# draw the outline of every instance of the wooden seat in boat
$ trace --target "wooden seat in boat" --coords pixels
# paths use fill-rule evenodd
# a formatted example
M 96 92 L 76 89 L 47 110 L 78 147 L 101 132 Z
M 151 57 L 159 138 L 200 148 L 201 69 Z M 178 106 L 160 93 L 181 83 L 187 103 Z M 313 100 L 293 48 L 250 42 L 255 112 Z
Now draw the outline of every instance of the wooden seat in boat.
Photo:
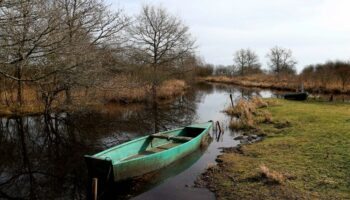
M 157 133 L 159 134 L 154 134 L 150 135 L 154 138 L 157 138 L 170 140 L 181 141 L 185 142 L 189 141 L 193 139 L 192 137 L 182 136 L 173 136 L 165 134 L 161 134 Z

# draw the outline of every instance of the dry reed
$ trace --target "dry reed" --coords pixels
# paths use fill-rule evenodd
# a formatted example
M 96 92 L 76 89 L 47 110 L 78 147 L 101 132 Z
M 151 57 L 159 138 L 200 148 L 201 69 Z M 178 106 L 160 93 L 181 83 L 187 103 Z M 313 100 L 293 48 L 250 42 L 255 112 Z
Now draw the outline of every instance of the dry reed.
M 311 92 L 333 93 L 336 94 L 350 94 L 350 84 L 346 85 L 343 91 L 341 82 L 337 79 L 331 81 L 326 84 L 322 83 L 318 81 L 310 80 L 306 79 L 305 81 L 302 77 L 293 75 L 280 76 L 280 77 L 274 75 L 260 74 L 256 74 L 258 75 L 240 76 L 231 77 L 227 76 L 211 76 L 201 79 L 210 82 L 225 83 L 239 85 L 247 87 L 252 87 L 274 89 L 279 90 L 294 91 L 299 90 L 302 82 L 304 85 L 304 89 Z
M 266 107 L 270 104 L 260 98 L 256 97 L 254 97 L 250 100 L 240 99 L 236 104 L 234 107 L 230 107 L 225 110 L 226 113 L 230 115 L 236 117 L 230 121 L 230 128 L 233 129 L 240 129 L 238 130 L 247 129 L 255 129 L 256 127 L 257 122 L 260 122 L 257 120 L 262 118 L 261 122 L 268 123 L 272 122 L 272 115 L 267 111 L 259 111 L 256 109 Z
M 73 88 L 71 91 L 71 99 L 72 101 L 69 107 L 65 104 L 66 97 L 64 91 L 60 92 L 57 96 L 55 96 L 52 104 L 52 108 L 61 108 L 62 106 L 67 109 L 76 109 L 80 107 L 83 108 L 87 106 L 94 106 L 112 103 L 141 103 L 151 101 L 151 86 L 148 84 L 131 76 L 125 75 L 121 75 L 115 77 L 107 82 L 105 82 L 101 85 L 90 88 L 85 87 Z M 23 105 L 19 108 L 18 108 L 16 99 L 17 95 L 16 87 L 2 87 L 0 91 L 0 114 L 23 113 L 37 113 L 43 110 L 44 104 L 44 100 L 39 88 L 32 86 L 24 85 L 22 92 L 23 94 Z M 182 94 L 186 90 L 187 86 L 185 81 L 181 80 L 172 79 L 163 82 L 157 89 L 157 100 L 169 100 Z

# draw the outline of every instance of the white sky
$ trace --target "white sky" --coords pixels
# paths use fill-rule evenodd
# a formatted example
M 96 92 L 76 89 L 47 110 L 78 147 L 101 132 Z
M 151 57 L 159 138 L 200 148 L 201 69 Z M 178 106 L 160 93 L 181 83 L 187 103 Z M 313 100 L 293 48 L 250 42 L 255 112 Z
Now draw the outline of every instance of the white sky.
M 265 69 L 266 67 L 266 55 L 270 48 L 277 45 L 282 47 L 291 49 L 298 62 L 297 66 L 298 72 L 306 65 L 338 59 L 346 60 L 350 60 L 350 0 L 106 0 L 112 4 L 112 9 L 121 8 L 129 15 L 134 15 L 138 13 L 142 5 L 148 3 L 155 5 L 161 5 L 184 20 L 185 24 L 189 26 L 193 37 L 197 40 L 198 54 L 205 59 L 207 63 L 228 65 L 233 63 L 233 55 L 235 51 L 241 48 L 250 48 L 257 52 Z

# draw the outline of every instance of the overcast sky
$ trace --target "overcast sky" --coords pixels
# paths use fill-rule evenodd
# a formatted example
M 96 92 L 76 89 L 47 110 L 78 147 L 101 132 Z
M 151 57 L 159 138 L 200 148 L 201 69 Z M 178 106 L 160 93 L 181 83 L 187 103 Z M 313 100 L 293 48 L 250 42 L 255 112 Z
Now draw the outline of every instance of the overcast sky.
M 228 65 L 233 63 L 233 55 L 235 51 L 241 48 L 250 48 L 257 52 L 265 69 L 266 67 L 266 55 L 270 48 L 277 45 L 282 47 L 291 49 L 298 62 L 297 68 L 299 72 L 305 65 L 339 59 L 346 60 L 350 60 L 350 0 L 109 0 L 112 5 L 112 9 L 120 8 L 124 9 L 127 14 L 134 15 L 138 13 L 142 5 L 148 3 L 155 5 L 161 5 L 169 11 L 183 19 L 184 23 L 190 27 L 190 31 L 197 42 L 198 50 L 198 54 L 205 59 L 207 63 Z

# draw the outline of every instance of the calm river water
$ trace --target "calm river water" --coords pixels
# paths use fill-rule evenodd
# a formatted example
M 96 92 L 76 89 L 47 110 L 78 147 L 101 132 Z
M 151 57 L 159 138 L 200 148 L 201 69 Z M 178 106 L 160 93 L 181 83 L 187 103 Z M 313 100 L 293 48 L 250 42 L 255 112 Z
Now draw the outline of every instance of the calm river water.
M 152 133 L 153 128 L 156 121 L 160 130 L 166 130 L 191 124 L 196 122 L 219 121 L 225 132 L 218 137 L 216 130 L 210 133 L 212 139 L 210 143 L 197 151 L 165 168 L 136 179 L 114 185 L 100 192 L 100 199 L 202 199 L 215 199 L 214 194 L 207 190 L 193 187 L 195 179 L 210 165 L 215 163 L 215 159 L 220 153 L 220 148 L 234 146 L 239 143 L 233 139 L 238 133 L 228 129 L 229 117 L 222 113 L 223 109 L 230 105 L 229 94 L 232 94 L 235 100 L 242 98 L 248 98 L 254 95 L 269 97 L 273 95 L 270 91 L 264 90 L 243 89 L 235 86 L 208 84 L 203 83 L 196 86 L 184 96 L 178 98 L 170 104 L 160 106 L 156 115 L 148 107 L 140 106 L 121 106 L 109 105 L 98 111 L 84 111 L 73 113 L 62 113 L 49 116 L 37 116 L 10 118 L 0 118 L 0 199 L 86 199 L 89 195 L 90 184 L 83 157 L 86 153 L 90 155 L 120 143 Z

